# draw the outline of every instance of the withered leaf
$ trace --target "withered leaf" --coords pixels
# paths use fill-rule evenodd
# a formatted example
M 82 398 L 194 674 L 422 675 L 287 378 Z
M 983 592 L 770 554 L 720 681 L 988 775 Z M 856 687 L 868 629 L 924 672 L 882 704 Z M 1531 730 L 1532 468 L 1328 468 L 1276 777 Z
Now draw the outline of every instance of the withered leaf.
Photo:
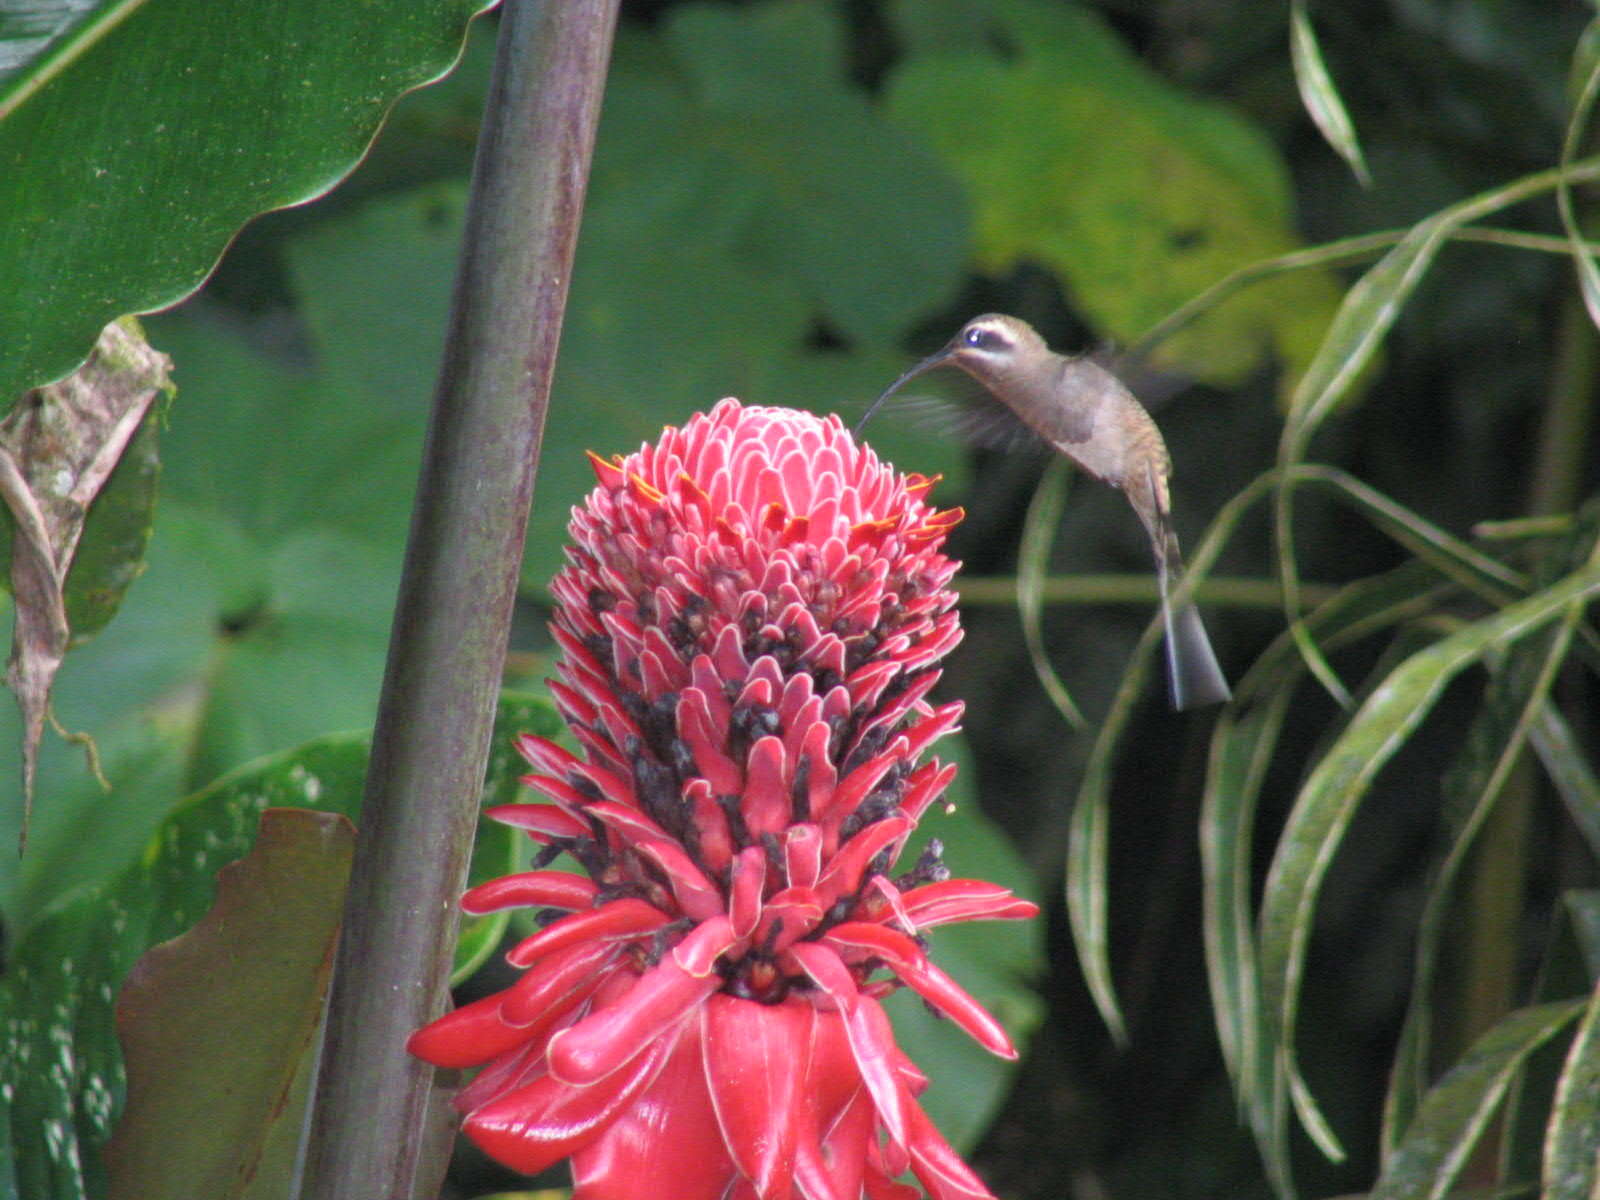
M 75 591 L 78 603 L 69 602 L 68 582 L 86 523 L 158 396 L 171 393 L 169 359 L 147 345 L 131 317 L 105 327 L 88 362 L 66 379 L 26 393 L 0 423 L 0 496 L 11 515 L 10 584 L 14 605 L 14 637 L 5 677 L 23 712 L 23 844 L 25 848 L 34 788 L 38 747 L 49 708 L 52 682 L 74 635 L 68 616 L 74 610 L 85 635 L 104 623 L 141 567 L 156 468 L 153 449 L 129 467 L 144 479 L 129 479 L 137 511 L 131 535 L 121 520 L 112 554 L 95 554 L 94 578 Z

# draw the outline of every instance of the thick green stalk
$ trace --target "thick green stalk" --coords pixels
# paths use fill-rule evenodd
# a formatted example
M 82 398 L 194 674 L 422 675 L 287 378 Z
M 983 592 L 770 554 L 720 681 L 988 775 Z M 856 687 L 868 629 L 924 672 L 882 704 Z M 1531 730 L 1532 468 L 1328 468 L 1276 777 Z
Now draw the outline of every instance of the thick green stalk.
M 416 1180 L 420 1130 L 432 1069 L 405 1055 L 405 1036 L 444 1009 L 456 921 L 455 900 L 465 880 L 570 270 L 618 0 L 507 0 L 478 151 L 453 306 L 400 588 L 334 981 L 301 1193 L 304 1200 L 368 1200 L 434 1192 L 437 1181 Z

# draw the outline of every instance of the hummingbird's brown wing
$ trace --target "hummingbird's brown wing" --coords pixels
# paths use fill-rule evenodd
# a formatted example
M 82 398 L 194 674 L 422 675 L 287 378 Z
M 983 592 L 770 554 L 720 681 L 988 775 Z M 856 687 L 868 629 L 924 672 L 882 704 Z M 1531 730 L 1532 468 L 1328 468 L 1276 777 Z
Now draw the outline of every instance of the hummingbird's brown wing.
M 887 419 L 911 421 L 921 429 L 977 447 L 1009 453 L 1048 448 L 1039 436 L 1004 404 L 996 400 L 982 385 L 958 369 L 932 371 L 911 385 L 887 398 L 884 404 Z

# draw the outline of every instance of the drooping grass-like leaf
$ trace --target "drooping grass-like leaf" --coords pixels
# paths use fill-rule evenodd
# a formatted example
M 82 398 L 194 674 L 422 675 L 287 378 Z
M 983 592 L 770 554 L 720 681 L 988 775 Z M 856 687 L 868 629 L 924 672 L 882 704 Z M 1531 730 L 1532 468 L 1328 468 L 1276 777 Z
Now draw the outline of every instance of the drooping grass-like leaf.
M 1493 671 L 1481 710 L 1464 737 L 1461 767 L 1446 777 L 1446 791 L 1454 792 L 1456 818 L 1450 850 L 1433 879 L 1419 924 L 1410 997 L 1405 1023 L 1392 1063 L 1390 1087 L 1384 1105 L 1384 1147 L 1391 1153 L 1404 1135 L 1426 1089 L 1431 1058 L 1431 1017 L 1436 969 L 1455 883 L 1476 840 L 1549 702 L 1550 690 L 1567 657 L 1583 605 L 1574 603 L 1551 630 L 1510 648 Z M 1589 553 L 1589 565 L 1596 565 L 1600 542 Z
M 1530 740 L 1575 825 L 1583 836 L 1593 854 L 1600 857 L 1600 780 L 1592 769 L 1567 720 L 1555 707 L 1547 705 L 1530 734 Z
M 1584 1001 L 1559 1001 L 1515 1011 L 1479 1039 L 1461 1061 L 1425 1097 L 1416 1118 L 1369 1195 L 1369 1200 L 1444 1200 L 1468 1156 L 1528 1056 L 1565 1029 L 1584 1009 Z
M 1075 730 L 1086 726 L 1084 717 L 1051 664 L 1044 646 L 1041 618 L 1043 581 L 1048 572 L 1051 554 L 1071 481 L 1071 466 L 1064 456 L 1057 455 L 1052 458 L 1029 506 L 1018 551 L 1017 602 L 1026 648 L 1042 687 L 1066 723 Z
M 1553 585 L 1410 656 L 1369 697 L 1309 775 L 1280 838 L 1261 906 L 1259 955 L 1262 977 L 1262 1015 L 1276 1076 L 1273 1088 L 1272 1125 L 1278 1128 L 1286 1118 L 1291 1077 L 1298 1074 L 1294 1061 L 1294 1040 L 1300 983 L 1320 884 L 1350 822 L 1373 779 L 1427 715 L 1448 681 L 1492 650 L 1514 643 L 1600 590 L 1600 565 L 1587 565 Z
M 1574 68 L 1587 68 L 1576 97 L 1563 141 L 1560 162 L 1562 177 L 1557 189 L 1557 203 L 1562 222 L 1570 242 L 1581 295 L 1592 322 L 1600 327 L 1600 267 L 1586 244 L 1574 210 L 1569 179 L 1566 173 L 1575 157 L 1600 90 L 1600 59 L 1587 52 L 1600 29 L 1600 18 L 1596 18 L 1580 39 L 1574 58 Z
M 1112 770 L 1119 744 L 1150 672 L 1150 664 L 1165 630 L 1159 612 L 1152 619 L 1133 650 L 1107 714 L 1095 738 L 1069 820 L 1064 890 L 1074 943 L 1085 980 L 1098 1011 L 1116 1040 L 1126 1039 L 1126 1029 L 1117 999 L 1109 961 L 1109 923 L 1106 903 L 1107 847 Z M 1180 606 L 1207 576 L 1225 544 L 1249 508 L 1269 492 L 1267 480 L 1259 480 L 1230 500 L 1212 523 L 1190 559 L 1170 602 Z
M 1290 1192 L 1287 1147 L 1271 1119 L 1272 1060 L 1263 1040 L 1253 903 L 1253 829 L 1261 779 L 1278 747 L 1279 729 L 1307 669 L 1290 639 L 1282 637 L 1261 655 L 1236 691 L 1236 705 L 1224 711 L 1214 731 L 1200 823 L 1207 970 L 1220 1045 L 1245 1119 L 1256 1136 L 1269 1175 L 1282 1194 Z M 1324 644 L 1335 646 L 1389 628 L 1433 610 L 1441 596 L 1434 570 L 1412 561 L 1384 575 L 1348 585 L 1307 616 L 1309 626 Z
M 86 356 L 99 329 L 121 315 L 172 305 L 200 284 L 238 228 L 259 212 L 305 201 L 328 190 L 357 163 L 395 97 L 446 72 L 459 52 L 468 20 L 485 6 L 482 0 L 393 0 L 356 6 L 297 0 L 268 4 L 173 0 L 135 4 L 104 0 L 84 7 L 48 48 L 37 47 L 0 85 L 0 275 L 13 283 L 0 296 L 0 404 L 69 372 Z
M 23 934 L 0 981 L 0 1200 L 83 1200 L 104 1195 L 105 1177 L 99 1149 L 111 1132 L 123 1101 L 123 1070 L 111 1014 L 117 988 L 141 953 L 187 929 L 211 907 L 216 871 L 247 853 L 257 833 L 259 814 L 268 807 L 306 807 L 358 817 L 367 753 L 365 735 L 333 735 L 242 769 L 183 802 L 160 828 L 138 861 L 107 882 L 64 899 Z M 511 735 L 521 729 L 550 734 L 560 724 L 550 704 L 540 698 L 511 696 L 503 698 L 485 794 L 491 804 L 512 798 L 521 764 L 510 746 Z M 487 822 L 476 854 L 491 861 L 474 864 L 473 877 L 504 874 L 520 865 L 521 840 Z M 470 922 L 460 952 L 469 960 L 482 957 L 482 941 L 496 942 L 504 925 L 503 913 L 496 924 L 475 932 Z
M 1098 1008 L 1113 1030 L 1121 1028 L 1106 950 L 1105 861 L 1110 779 L 1117 749 L 1164 633 L 1159 618 L 1153 619 L 1134 648 L 1111 707 L 1097 735 L 1070 821 L 1065 892 L 1079 958 Z M 1431 582 L 1433 570 L 1500 601 L 1518 594 L 1521 577 L 1502 564 L 1377 493 L 1343 471 L 1316 464 L 1300 464 L 1288 471 L 1268 472 L 1233 497 L 1213 521 L 1185 573 L 1183 592 L 1201 582 L 1248 509 L 1280 490 L 1282 480 L 1325 487 L 1354 506 L 1419 556 Z M 1285 671 L 1282 647 L 1269 648 L 1235 691 L 1239 701 L 1282 684 Z M 1420 611 L 1430 604 L 1421 582 L 1409 584 L 1409 611 Z M 1330 608 L 1330 627 L 1349 637 L 1338 617 L 1339 605 Z
M 1315 356 L 1293 392 L 1279 447 L 1278 466 L 1284 472 L 1304 459 L 1316 430 L 1345 401 L 1354 382 L 1373 360 L 1375 352 L 1451 233 L 1510 205 L 1600 171 L 1600 160 L 1592 158 L 1529 176 L 1455 204 L 1419 222 L 1347 292 Z M 1351 695 L 1306 630 L 1300 614 L 1298 567 L 1294 544 L 1292 494 L 1286 473 L 1274 503 L 1274 536 L 1285 603 L 1293 635 L 1313 672 L 1337 702 L 1348 708 Z
M 1522 1066 L 1507 1096 L 1501 1126 L 1498 1174 L 1502 1189 L 1524 1189 L 1532 1195 L 1543 1168 L 1555 1096 L 1571 1048 L 1552 1041 L 1534 1052 Z M 1536 1004 L 1585 996 L 1593 992 L 1600 975 L 1600 893 L 1587 889 L 1568 889 L 1562 893 L 1552 915 L 1537 976 L 1527 1003 Z
M 1329 144 L 1348 164 L 1363 186 L 1370 186 L 1370 178 L 1354 126 L 1325 64 L 1315 32 L 1306 10 L 1305 0 L 1293 0 L 1291 8 L 1291 53 L 1298 89 L 1305 107 Z
M 1566 1057 L 1558 1083 L 1546 1132 L 1542 1178 L 1541 1200 L 1591 1200 L 1600 1186 L 1600 986 L 1592 993 Z

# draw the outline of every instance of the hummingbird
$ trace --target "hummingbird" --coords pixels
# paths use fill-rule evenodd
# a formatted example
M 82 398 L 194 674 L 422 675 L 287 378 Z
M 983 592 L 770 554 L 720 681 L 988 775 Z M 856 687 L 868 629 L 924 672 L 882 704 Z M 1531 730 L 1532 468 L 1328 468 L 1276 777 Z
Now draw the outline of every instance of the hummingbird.
M 905 371 L 871 404 L 855 427 L 857 435 L 880 405 L 910 380 L 935 368 L 953 364 L 977 381 L 1003 408 L 988 405 L 963 411 L 964 432 L 981 440 L 1007 442 L 1024 427 L 1097 479 L 1122 491 L 1143 525 L 1152 546 L 1159 583 L 1170 692 L 1174 708 L 1181 710 L 1224 702 L 1231 694 L 1194 603 L 1188 602 L 1174 612 L 1169 595 L 1183 574 L 1182 558 L 1170 518 L 1170 456 L 1160 432 L 1147 410 L 1117 377 L 1091 359 L 1057 354 L 1027 322 L 1002 314 L 988 314 L 969 320 L 945 346 Z

